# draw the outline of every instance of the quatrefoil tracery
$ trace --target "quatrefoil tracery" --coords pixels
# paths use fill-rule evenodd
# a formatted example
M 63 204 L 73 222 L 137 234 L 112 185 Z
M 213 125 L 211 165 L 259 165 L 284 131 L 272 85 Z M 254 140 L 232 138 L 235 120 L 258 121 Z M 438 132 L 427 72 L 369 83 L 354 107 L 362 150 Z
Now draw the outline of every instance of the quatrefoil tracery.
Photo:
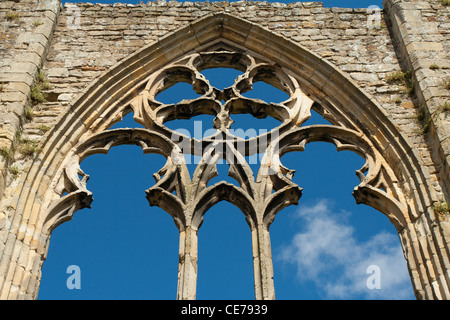
M 287 125 L 292 126 L 299 126 L 310 117 L 310 109 L 313 101 L 301 92 L 300 86 L 296 79 L 285 70 L 272 64 L 258 60 L 247 54 L 223 51 L 218 52 L 196 53 L 183 58 L 151 76 L 145 89 L 131 104 L 135 116 L 135 120 L 147 126 L 169 134 L 168 129 L 162 124 L 175 119 L 188 119 L 201 114 L 215 115 L 214 128 L 231 139 L 232 135 L 229 130 L 233 123 L 232 114 L 250 114 L 256 118 L 272 117 L 282 122 L 281 126 L 277 130 L 283 131 Z M 268 103 L 261 100 L 244 97 L 242 94 L 251 89 L 253 84 L 258 81 L 264 81 L 289 94 L 289 99 L 281 103 Z M 205 69 L 220 67 L 234 68 L 245 72 L 235 80 L 235 84 L 230 87 L 221 90 L 212 86 L 209 82 L 200 72 Z M 183 100 L 176 104 L 163 104 L 157 100 L 157 95 L 179 81 L 191 84 L 194 90 L 202 96 L 195 99 Z

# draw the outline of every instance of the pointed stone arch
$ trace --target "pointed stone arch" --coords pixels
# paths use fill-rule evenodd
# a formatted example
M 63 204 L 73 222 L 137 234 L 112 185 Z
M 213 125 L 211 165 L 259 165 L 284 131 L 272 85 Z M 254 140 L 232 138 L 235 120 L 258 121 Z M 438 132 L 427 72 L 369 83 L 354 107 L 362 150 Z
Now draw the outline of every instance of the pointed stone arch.
M 90 154 L 107 151 L 116 144 L 135 144 L 141 146 L 144 152 L 163 154 L 168 162 L 156 175 L 157 183 L 146 192 L 150 205 L 159 205 L 171 214 L 180 232 L 180 258 L 178 299 L 195 299 L 196 275 L 196 234 L 202 218 L 195 209 L 203 206 L 202 213 L 221 199 L 230 201 L 243 210 L 252 231 L 255 278 L 255 298 L 260 299 L 275 299 L 269 235 L 269 227 L 277 212 L 287 205 L 298 203 L 302 189 L 291 182 L 289 170 L 280 164 L 278 155 L 303 148 L 307 142 L 326 141 L 334 144 L 339 150 L 353 150 L 366 159 L 366 164 L 357 172 L 361 182 L 354 190 L 355 201 L 372 206 L 387 215 L 398 231 L 417 298 L 450 299 L 449 232 L 432 209 L 432 204 L 438 200 L 424 167 L 420 165 L 419 156 L 407 139 L 375 100 L 358 87 L 351 79 L 327 61 L 301 46 L 260 26 L 224 13 L 209 15 L 150 44 L 112 67 L 85 89 L 47 134 L 23 184 L 17 187 L 17 198 L 10 233 L 10 256 L 20 248 L 22 263 L 34 265 L 28 276 L 30 284 L 24 289 L 23 296 L 36 298 L 40 279 L 40 269 L 45 258 L 52 230 L 59 224 L 70 219 L 75 211 L 90 205 L 92 196 L 86 186 L 88 176 L 79 169 L 79 162 Z M 270 132 L 266 137 L 266 166 L 278 168 L 273 175 L 261 173 L 256 178 L 245 165 L 233 165 L 233 173 L 243 181 L 251 181 L 238 188 L 222 182 L 193 195 L 192 190 L 211 177 L 206 169 L 198 173 L 198 181 L 192 180 L 185 166 L 177 162 L 176 144 L 157 117 L 188 116 L 194 112 L 179 107 L 176 112 L 151 115 L 145 112 L 151 90 L 163 90 L 168 84 L 164 82 L 170 72 L 181 72 L 184 81 L 189 81 L 204 97 L 185 105 L 201 109 L 215 104 L 207 98 L 218 94 L 227 95 L 227 91 L 215 92 L 192 70 L 225 64 L 246 71 L 249 64 L 244 61 L 248 56 L 267 63 L 266 72 L 273 74 L 274 84 L 297 98 L 283 107 L 263 107 L 259 102 L 234 104 L 239 111 L 259 115 L 263 112 L 287 121 L 279 127 L 279 139 L 274 139 Z M 300 127 L 308 117 L 313 102 L 321 107 L 319 111 L 335 125 Z M 138 122 L 146 125 L 148 129 L 106 129 L 132 110 Z M 211 61 L 204 55 L 199 65 L 182 70 L 188 58 L 192 64 L 202 51 L 225 52 L 223 61 Z M 234 87 L 250 87 L 254 78 L 263 77 L 256 67 Z M 8 297 L 12 284 L 4 282 L 0 288 L 1 296 Z M 191 139 L 191 145 L 201 145 L 200 149 L 192 148 L 192 153 L 204 151 L 204 142 Z M 246 155 L 255 153 L 251 140 L 244 142 Z M 229 125 L 217 115 L 221 112 L 208 110 L 218 118 L 218 127 Z M 18 261 L 11 260 L 8 269 L 20 268 Z M 210 197 L 209 201 L 202 202 L 205 196 Z

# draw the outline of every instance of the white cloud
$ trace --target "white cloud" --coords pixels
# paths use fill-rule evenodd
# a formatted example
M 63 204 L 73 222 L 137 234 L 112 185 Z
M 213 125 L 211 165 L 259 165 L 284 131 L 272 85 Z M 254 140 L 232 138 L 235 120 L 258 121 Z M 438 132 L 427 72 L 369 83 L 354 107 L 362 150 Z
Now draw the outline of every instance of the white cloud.
M 295 235 L 290 244 L 282 249 L 278 258 L 287 263 L 295 264 L 298 279 L 302 281 L 306 280 L 313 281 L 324 293 L 326 299 L 409 299 L 413 298 L 411 283 L 404 258 L 397 235 L 385 232 L 381 232 L 364 242 L 358 241 L 355 235 L 355 228 L 345 223 L 346 219 L 350 213 L 336 215 L 336 210 L 332 210 L 328 200 L 320 200 L 317 204 L 311 207 L 302 207 L 298 212 L 298 218 L 302 219 L 304 227 L 303 231 Z M 371 279 L 372 273 L 368 272 L 368 268 L 371 264 L 379 267 L 380 288 L 370 290 L 367 285 L 367 281 Z

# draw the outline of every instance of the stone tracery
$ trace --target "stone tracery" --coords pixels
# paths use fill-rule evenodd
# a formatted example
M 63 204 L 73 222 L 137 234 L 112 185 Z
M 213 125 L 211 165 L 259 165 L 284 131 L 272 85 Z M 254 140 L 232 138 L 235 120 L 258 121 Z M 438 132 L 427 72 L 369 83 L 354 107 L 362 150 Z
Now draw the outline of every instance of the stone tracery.
M 72 163 L 76 163 L 93 153 L 107 153 L 110 148 L 119 144 L 135 144 L 141 146 L 145 153 L 159 153 L 167 159 L 165 166 L 154 175 L 157 183 L 146 191 L 147 198 L 151 206 L 159 206 L 171 215 L 180 232 L 180 258 L 178 299 L 195 299 L 197 248 L 197 233 L 202 223 L 204 214 L 219 201 L 226 200 L 236 205 L 244 214 L 252 233 L 254 258 L 255 280 L 255 296 L 259 299 L 274 299 L 273 274 L 270 251 L 269 228 L 279 210 L 300 200 L 302 188 L 291 181 L 294 172 L 281 164 L 280 158 L 287 152 L 301 151 L 307 143 L 315 141 L 326 141 L 334 144 L 338 150 L 351 150 L 366 158 L 366 164 L 357 173 L 361 183 L 355 190 L 354 195 L 358 202 L 366 203 L 388 214 L 389 218 L 399 230 L 405 227 L 405 208 L 396 194 L 389 189 L 395 177 L 371 143 L 355 130 L 338 125 L 320 125 L 301 127 L 308 118 L 314 102 L 302 92 L 300 83 L 290 71 L 273 63 L 258 59 L 248 53 L 243 53 L 220 43 L 221 51 L 196 52 L 183 57 L 150 76 L 144 89 L 128 102 L 118 109 L 117 115 L 132 110 L 136 121 L 144 125 L 146 129 L 126 129 L 104 130 L 94 134 L 74 148 Z M 72 191 L 53 204 L 45 224 L 47 232 L 51 232 L 58 224 L 71 218 L 75 210 L 89 206 L 93 196 L 86 188 L 86 175 L 81 182 L 75 178 L 80 169 L 72 165 L 65 170 L 64 181 L 68 181 L 75 187 L 63 189 Z M 248 113 L 256 118 L 270 116 L 282 121 L 280 125 L 267 133 L 246 140 L 231 134 L 232 114 Z M 182 135 L 166 127 L 163 123 L 176 119 L 188 119 L 200 114 L 211 114 L 215 116 L 214 123 L 216 133 L 200 140 Z M 209 81 L 199 71 L 214 67 L 233 67 L 245 72 L 235 80 L 234 86 L 220 90 L 210 85 Z M 281 103 L 271 103 L 242 96 L 257 81 L 264 81 L 289 93 L 289 98 Z M 195 99 L 183 100 L 176 104 L 163 104 L 157 100 L 157 94 L 178 82 L 188 82 L 201 97 Z M 208 187 L 208 183 L 217 173 L 216 166 L 219 159 L 224 159 L 230 166 L 229 174 L 239 182 L 239 188 L 223 181 Z M 256 178 L 245 158 L 256 153 L 264 153 L 258 174 Z M 182 154 L 202 156 L 191 178 Z M 389 193 L 379 189 L 380 185 L 388 188 Z
M 88 176 L 80 170 L 79 163 L 92 153 L 107 153 L 111 147 L 121 144 L 137 144 L 146 153 L 159 153 L 167 159 L 166 165 L 155 174 L 156 183 L 146 191 L 149 204 L 159 206 L 171 214 L 180 232 L 180 255 L 178 291 L 178 299 L 195 299 L 197 250 L 197 232 L 206 211 L 219 201 L 226 200 L 238 206 L 245 215 L 252 234 L 255 287 L 255 298 L 260 299 L 275 299 L 270 246 L 269 227 L 277 212 L 286 206 L 297 203 L 302 189 L 291 181 L 293 172 L 281 164 L 284 153 L 302 150 L 308 142 L 323 141 L 332 143 L 340 150 L 353 150 L 367 161 L 357 173 L 361 183 L 354 190 L 356 202 L 371 205 L 389 217 L 399 234 L 418 298 L 450 298 L 448 271 L 449 244 L 443 225 L 438 224 L 430 206 L 437 198 L 432 189 L 423 187 L 428 183 L 415 151 L 375 101 L 352 83 L 334 66 L 305 49 L 258 26 L 225 14 L 213 14 L 144 48 L 105 73 L 76 100 L 43 142 L 43 150 L 36 159 L 19 194 L 14 225 L 21 231 L 24 225 L 33 229 L 25 235 L 24 243 L 30 243 L 30 259 L 44 260 L 51 232 L 59 224 L 70 219 L 75 211 L 90 205 L 93 198 L 86 185 Z M 233 114 L 247 113 L 257 117 L 271 116 L 283 122 L 267 134 L 247 139 L 237 138 L 231 133 Z M 163 123 L 176 119 L 190 118 L 201 113 L 215 116 L 214 127 L 217 133 L 201 140 L 184 136 L 167 128 Z M 288 93 L 291 98 L 281 103 L 269 103 L 241 96 L 255 81 L 264 81 Z M 203 69 L 222 66 L 232 67 L 244 72 L 231 87 L 222 90 L 212 87 L 199 71 Z M 171 105 L 161 104 L 157 98 L 159 93 L 178 81 L 189 82 L 201 97 Z M 216 173 L 215 162 L 222 158 L 228 160 L 231 175 L 239 182 L 239 187 L 222 181 L 208 188 L 208 182 Z M 146 129 L 107 129 L 130 111 Z M 335 125 L 302 126 L 313 108 Z M 244 158 L 257 153 L 265 153 L 259 173 L 255 178 Z M 202 157 L 192 178 L 183 161 L 183 152 Z M 29 296 L 36 296 L 36 289 L 30 289 Z M 3 294 L 8 294 L 9 287 L 5 286 Z

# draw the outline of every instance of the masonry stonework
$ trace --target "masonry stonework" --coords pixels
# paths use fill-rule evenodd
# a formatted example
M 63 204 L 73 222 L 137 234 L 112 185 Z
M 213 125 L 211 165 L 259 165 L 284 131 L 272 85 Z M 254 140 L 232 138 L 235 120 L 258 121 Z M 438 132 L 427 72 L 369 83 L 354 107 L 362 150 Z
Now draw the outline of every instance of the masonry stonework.
M 159 152 L 169 159 L 159 181 L 146 192 L 150 204 L 160 206 L 173 216 L 180 233 L 179 299 L 194 299 L 196 282 L 196 234 L 205 211 L 220 200 L 236 203 L 246 216 L 254 243 L 255 295 L 256 299 L 275 299 L 268 228 L 278 210 L 299 200 L 302 191 L 290 181 L 288 170 L 282 167 L 275 177 L 255 179 L 244 166 L 237 168 L 235 175 L 243 185 L 236 189 L 220 183 L 212 189 L 199 187 L 211 178 L 205 173 L 195 184 L 173 159 L 172 146 L 166 139 L 169 133 L 162 124 L 164 117 L 191 117 L 196 111 L 180 111 L 181 107 L 153 105 L 155 92 L 167 88 L 163 81 L 185 81 L 197 85 L 204 98 L 189 103 L 205 112 L 227 98 L 232 109 L 217 107 L 217 129 L 226 132 L 229 113 L 242 112 L 255 115 L 261 106 L 254 101 L 245 101 L 239 93 L 256 79 L 272 83 L 276 79 L 292 98 L 290 105 L 265 107 L 264 113 L 290 123 L 281 128 L 281 150 L 288 150 L 295 141 L 297 148 L 311 141 L 327 141 L 365 156 L 367 163 L 359 174 L 361 183 L 353 193 L 357 202 L 373 206 L 389 218 L 398 231 L 417 299 L 450 299 L 450 215 L 448 208 L 450 197 L 450 59 L 450 8 L 439 1 L 385 0 L 378 20 L 377 12 L 371 9 L 324 8 L 321 2 L 274 3 L 253 1 L 189 2 L 157 1 L 134 5 L 117 3 L 113 5 L 83 3 L 61 5 L 60 0 L 0 1 L 0 149 L 0 299 L 37 299 L 42 266 L 49 246 L 51 231 L 61 223 L 70 220 L 75 211 L 90 205 L 93 196 L 86 188 L 87 175 L 79 169 L 79 162 L 89 154 L 108 151 L 112 145 L 128 143 L 141 145 L 148 152 Z M 246 76 L 229 93 L 214 91 L 198 74 L 199 68 L 226 66 L 244 69 Z M 130 111 L 149 130 L 122 130 L 111 132 L 106 129 Z M 335 126 L 305 129 L 300 126 L 313 108 Z M 272 75 L 264 74 L 258 63 L 271 70 Z M 175 189 L 179 183 L 187 190 Z

